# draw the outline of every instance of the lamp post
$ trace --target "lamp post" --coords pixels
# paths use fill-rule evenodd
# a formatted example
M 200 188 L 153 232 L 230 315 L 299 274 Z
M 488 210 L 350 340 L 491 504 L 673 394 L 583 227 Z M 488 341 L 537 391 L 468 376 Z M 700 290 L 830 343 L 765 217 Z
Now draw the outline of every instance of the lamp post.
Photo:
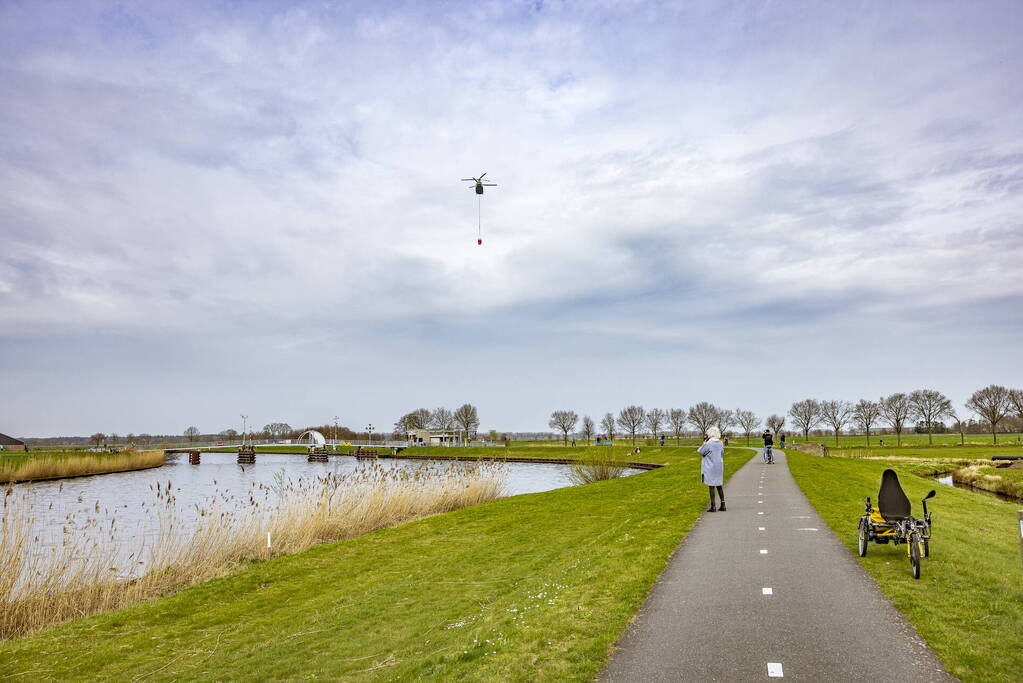
M 246 442 L 247 424 L 247 420 L 248 416 L 243 414 L 240 416 L 243 420 L 242 441 L 242 446 L 244 446 Z
M 339 416 L 334 416 L 333 420 L 334 420 L 333 448 L 336 452 L 337 441 L 338 437 L 338 430 Z
M 374 426 L 371 423 L 367 425 L 366 430 L 368 434 L 368 444 L 371 443 Z

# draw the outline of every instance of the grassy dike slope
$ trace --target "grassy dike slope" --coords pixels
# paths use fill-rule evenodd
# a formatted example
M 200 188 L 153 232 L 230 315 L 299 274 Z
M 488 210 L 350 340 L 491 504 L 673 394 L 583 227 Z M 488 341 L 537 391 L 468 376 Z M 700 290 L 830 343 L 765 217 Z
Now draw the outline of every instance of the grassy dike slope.
M 235 574 L 138 607 L 73 622 L 31 637 L 0 644 L 0 676 L 52 679 L 193 679 L 340 678 L 360 680 L 589 680 L 599 671 L 612 645 L 641 604 L 681 538 L 690 529 L 706 504 L 704 487 L 699 482 L 699 459 L 689 447 L 642 454 L 652 462 L 671 462 L 672 466 L 619 480 L 511 498 L 414 522 L 250 567 Z M 753 451 L 729 449 L 726 460 L 729 475 L 748 460 Z
M 1018 506 L 966 491 L 944 487 L 911 474 L 912 464 L 816 457 L 787 450 L 790 468 L 801 489 L 850 551 L 856 554 L 856 529 L 866 495 L 876 502 L 881 472 L 888 467 L 895 469 L 917 515 L 921 514 L 920 500 L 934 487 L 939 493 L 928 505 L 933 515 L 931 557 L 923 560 L 921 580 L 912 579 L 904 546 L 870 544 L 867 556 L 859 560 L 898 609 L 903 612 L 938 655 L 949 672 L 964 681 L 1011 681 L 1023 677 L 1023 579 L 1016 512 Z

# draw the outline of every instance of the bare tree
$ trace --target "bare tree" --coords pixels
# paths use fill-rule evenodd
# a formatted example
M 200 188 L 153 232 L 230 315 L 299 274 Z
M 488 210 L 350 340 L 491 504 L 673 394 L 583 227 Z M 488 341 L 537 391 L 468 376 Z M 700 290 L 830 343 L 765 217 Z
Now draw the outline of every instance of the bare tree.
M 105 442 L 106 438 L 106 434 L 97 432 L 93 434 L 90 438 L 90 442 L 94 444 L 95 446 L 99 446 Z
M 867 445 L 869 448 L 870 432 L 871 428 L 877 421 L 880 416 L 880 408 L 879 403 L 865 399 L 861 399 L 853 408 L 853 418 L 858 426 L 865 431 Z
M 184 437 L 188 438 L 189 442 L 194 442 L 200 433 L 198 428 L 194 426 L 190 426 L 184 430 Z
M 780 433 L 784 426 L 786 421 L 784 416 L 782 416 L 775 414 L 773 414 L 767 418 L 766 425 L 776 436 Z
M 579 418 L 575 412 L 570 410 L 556 410 L 552 412 L 548 425 L 549 427 L 561 430 L 563 433 L 565 446 L 568 442 L 568 434 L 575 426 Z
M 669 411 L 668 416 L 668 422 L 672 429 L 673 434 L 676 439 L 677 445 L 680 445 L 680 439 L 685 430 L 686 425 L 688 421 L 688 415 L 685 410 L 676 408 Z
M 443 407 L 439 407 L 431 412 L 429 424 L 430 428 L 440 431 L 451 431 L 454 427 L 454 417 L 452 412 Z
M 834 431 L 836 447 L 838 444 L 841 430 L 849 421 L 853 411 L 853 407 L 848 401 L 840 400 L 828 400 L 821 402 L 821 414 L 824 421 L 831 426 Z
M 275 422 L 263 426 L 263 430 L 271 440 L 277 441 L 293 431 L 292 427 L 289 424 L 281 422 Z
M 1009 391 L 1009 401 L 1013 411 L 1023 425 L 1023 389 L 1014 389 Z
M 701 436 L 705 436 L 709 428 L 714 425 L 718 418 L 719 409 L 709 402 L 700 402 L 690 408 L 688 412 L 688 421 L 694 425 Z
M 901 434 L 903 430 L 905 421 L 909 418 L 912 408 L 908 396 L 903 393 L 895 393 L 887 397 L 884 397 L 879 400 L 879 404 L 882 418 L 890 424 L 897 436 L 897 445 L 901 445 Z
M 614 414 L 609 412 L 605 414 L 601 420 L 601 429 L 605 432 L 608 441 L 613 442 L 614 440 L 616 425 Z
M 219 436 L 225 439 L 231 440 L 235 439 L 238 435 L 238 431 L 232 428 L 228 428 L 220 432 Z
M 587 442 L 593 439 L 595 432 L 595 422 L 586 414 L 582 419 L 582 424 L 581 431 L 584 438 Z
M 822 416 L 820 403 L 814 399 L 806 399 L 792 404 L 787 415 L 791 416 L 795 424 L 804 433 L 804 440 L 807 440 L 809 431 L 815 427 L 821 420 Z
M 424 430 L 429 428 L 431 415 L 431 411 L 424 408 L 420 408 L 408 413 L 408 425 L 410 429 Z
M 630 435 L 633 444 L 635 444 L 636 435 L 645 420 L 646 414 L 642 406 L 633 405 L 620 410 L 617 420 L 619 426 Z
M 966 421 L 963 415 L 953 407 L 950 407 L 948 414 L 959 434 L 961 439 L 961 445 L 965 445 L 965 437 Z
M 717 412 L 715 420 L 715 424 L 724 436 L 730 428 L 736 424 L 736 418 L 733 411 L 721 408 L 716 408 Z
M 997 444 L 997 424 L 1009 414 L 1010 408 L 1009 390 L 1002 386 L 996 385 L 991 385 L 973 393 L 966 403 L 966 407 L 986 420 L 991 426 L 993 442 Z
M 453 416 L 454 421 L 465 434 L 467 440 L 473 436 L 480 424 L 476 407 L 467 403 L 457 409 Z
M 758 429 L 761 422 L 760 418 L 751 410 L 738 409 L 734 411 L 736 421 L 746 437 L 747 447 L 750 443 L 750 438 L 752 433 Z
M 913 414 L 926 424 L 929 440 L 929 445 L 933 445 L 933 424 L 946 416 L 951 408 L 951 401 L 939 391 L 927 389 L 919 389 L 910 393 L 909 398 Z
M 655 408 L 648 411 L 646 415 L 646 425 L 650 430 L 653 437 L 657 439 L 657 434 L 664 423 L 667 416 L 665 411 L 661 409 Z

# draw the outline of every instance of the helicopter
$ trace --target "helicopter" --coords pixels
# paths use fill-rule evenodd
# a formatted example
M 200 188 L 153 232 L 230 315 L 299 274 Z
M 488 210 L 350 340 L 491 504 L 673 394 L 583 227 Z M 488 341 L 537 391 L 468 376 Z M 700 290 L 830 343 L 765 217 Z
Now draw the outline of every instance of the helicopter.
M 484 193 L 484 186 L 498 186 L 494 183 L 488 182 L 484 182 L 483 178 L 487 175 L 485 171 L 479 178 L 474 177 L 461 179 L 464 182 L 475 182 L 475 190 L 476 194 L 481 195 Z
M 478 203 L 478 217 L 477 240 L 477 245 L 482 245 L 481 212 L 481 197 L 484 193 L 484 187 L 495 187 L 497 183 L 485 182 L 484 179 L 487 174 L 485 171 L 478 177 L 460 179 L 464 182 L 472 182 L 475 184 L 474 188 L 477 195 Z

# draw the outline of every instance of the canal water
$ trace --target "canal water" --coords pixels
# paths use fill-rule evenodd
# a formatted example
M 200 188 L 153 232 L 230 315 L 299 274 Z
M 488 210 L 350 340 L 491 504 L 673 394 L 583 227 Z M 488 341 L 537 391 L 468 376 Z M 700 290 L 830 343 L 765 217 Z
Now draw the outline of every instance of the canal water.
M 350 456 L 331 456 L 327 462 L 307 462 L 306 455 L 259 453 L 255 464 L 238 465 L 236 453 L 203 453 L 200 465 L 189 465 L 186 453 L 170 455 L 165 466 L 148 470 L 13 485 L 4 505 L 5 513 L 25 515 L 31 520 L 30 553 L 81 542 L 84 549 L 87 540 L 102 538 L 103 546 L 113 546 L 137 559 L 172 525 L 186 533 L 195 528 L 204 514 L 249 514 L 255 508 L 271 509 L 285 488 L 316 488 L 309 485 L 330 474 L 343 482 L 357 482 L 361 476 L 391 476 L 396 480 L 407 474 L 438 478 L 451 472 L 476 467 L 476 463 L 395 459 L 360 460 Z M 505 496 L 546 491 L 571 486 L 569 465 L 507 462 L 481 465 L 504 481 Z M 628 469 L 627 476 L 644 470 Z

